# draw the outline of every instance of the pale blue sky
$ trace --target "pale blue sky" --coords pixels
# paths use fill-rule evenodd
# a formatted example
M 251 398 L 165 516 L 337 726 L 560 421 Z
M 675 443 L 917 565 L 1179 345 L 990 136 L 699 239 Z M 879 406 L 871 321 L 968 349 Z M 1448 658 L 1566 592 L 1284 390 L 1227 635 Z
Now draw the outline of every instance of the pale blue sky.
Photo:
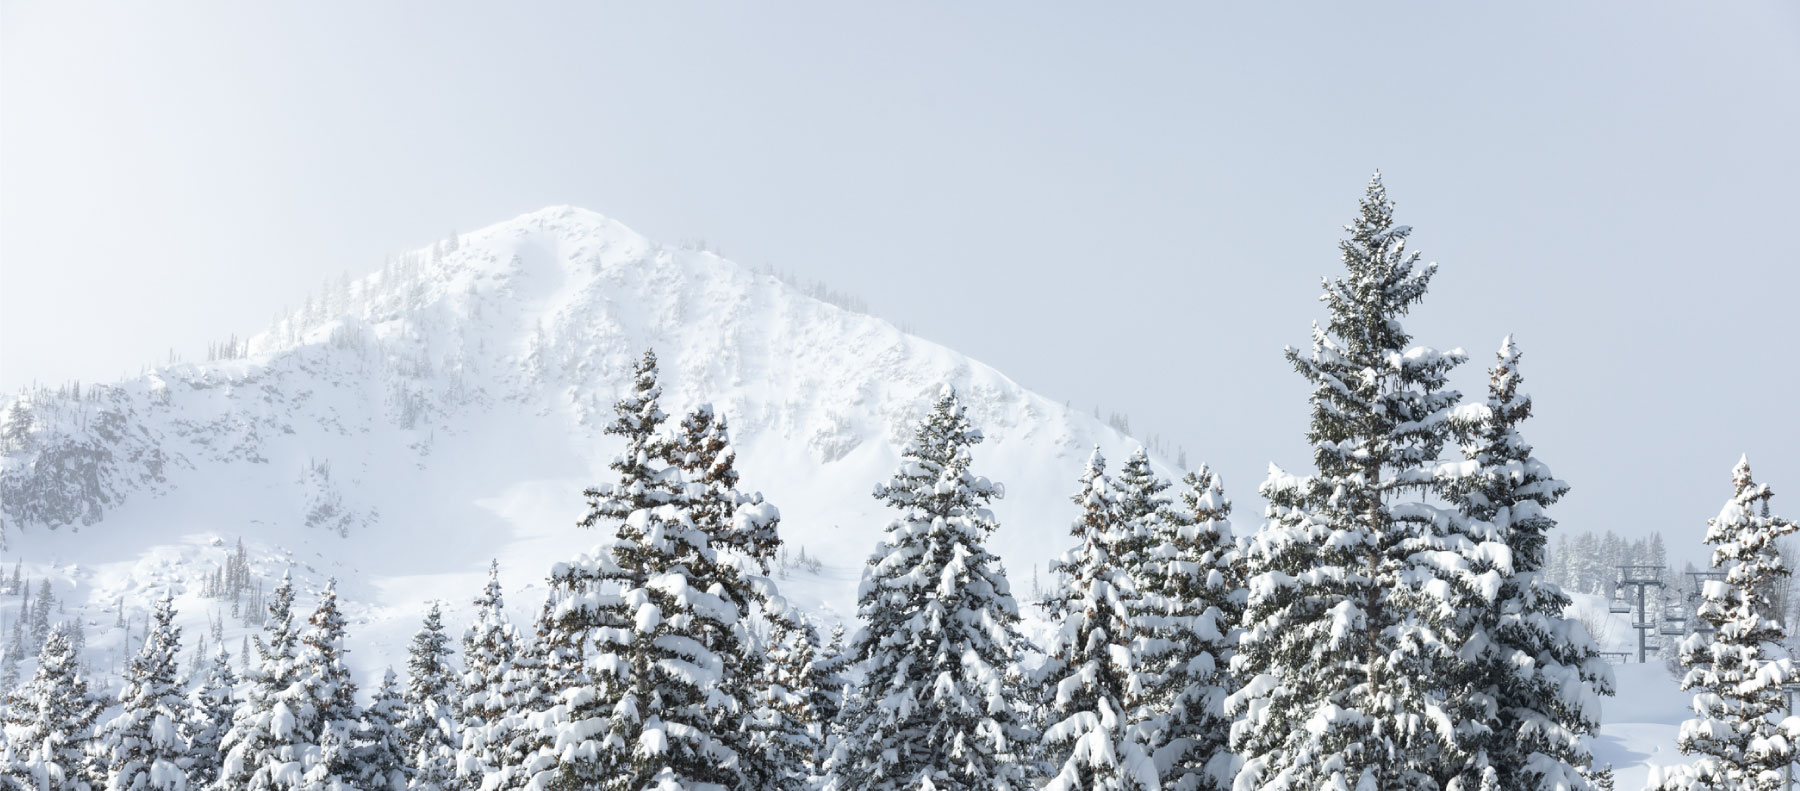
M 1410 325 L 1422 343 L 1471 351 L 1464 387 L 1474 389 L 1502 334 L 1517 332 L 1540 413 L 1528 436 L 1574 491 L 1559 514 L 1570 527 L 1664 532 L 1690 544 L 1729 491 L 1729 468 L 1742 452 L 1800 515 L 1800 309 L 1800 6 L 1780 2 L 1516 4 L 1038 4 L 550 4 L 380 3 L 91 5 L 0 1 L 0 384 L 111 379 L 176 350 L 195 359 L 210 341 L 254 330 L 328 276 L 374 269 L 385 255 L 554 203 L 592 207 L 666 242 L 702 237 L 745 264 L 771 263 L 863 296 L 879 314 L 990 363 L 1050 397 L 1129 412 L 1135 428 L 1167 435 L 1223 468 L 1242 521 L 1254 524 L 1265 462 L 1305 469 L 1305 384 L 1281 360 L 1282 346 L 1306 344 L 1320 276 L 1337 271 L 1335 243 L 1371 171 L 1380 167 L 1419 248 L 1443 269 Z

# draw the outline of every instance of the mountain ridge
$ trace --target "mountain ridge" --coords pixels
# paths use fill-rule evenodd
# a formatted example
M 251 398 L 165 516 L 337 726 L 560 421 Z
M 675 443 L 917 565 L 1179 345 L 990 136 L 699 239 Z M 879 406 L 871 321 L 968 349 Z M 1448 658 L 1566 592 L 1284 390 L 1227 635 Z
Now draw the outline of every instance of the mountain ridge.
M 547 567 L 604 537 L 572 527 L 584 508 L 578 491 L 605 476 L 613 444 L 600 433 L 639 353 L 653 347 L 663 362 L 664 410 L 673 416 L 708 401 L 729 418 L 746 488 L 763 491 L 784 512 L 783 537 L 811 563 L 789 562 L 791 595 L 824 620 L 849 617 L 860 567 L 888 518 L 867 493 L 892 470 L 912 427 L 943 383 L 957 387 L 988 440 L 975 449 L 976 471 L 1008 486 L 994 543 L 1020 589 L 1065 543 L 1075 510 L 1066 502 L 1091 445 L 1120 461 L 1137 443 L 1098 421 L 1029 391 L 991 367 L 901 331 L 889 322 L 822 302 L 769 274 L 758 273 L 709 252 L 666 247 L 601 214 L 556 205 L 392 259 L 381 271 L 337 284 L 218 360 L 159 367 L 134 378 L 75 392 L 38 391 L 0 401 L 7 452 L 0 464 L 8 555 L 63 584 L 86 611 L 165 585 L 190 600 L 206 570 L 237 537 L 247 541 L 260 576 L 294 568 L 306 589 L 337 575 L 348 609 L 374 624 L 366 659 L 387 658 L 428 597 L 460 602 L 475 591 L 489 558 L 499 558 L 522 616 Z M 21 407 L 30 414 L 22 432 L 13 418 Z

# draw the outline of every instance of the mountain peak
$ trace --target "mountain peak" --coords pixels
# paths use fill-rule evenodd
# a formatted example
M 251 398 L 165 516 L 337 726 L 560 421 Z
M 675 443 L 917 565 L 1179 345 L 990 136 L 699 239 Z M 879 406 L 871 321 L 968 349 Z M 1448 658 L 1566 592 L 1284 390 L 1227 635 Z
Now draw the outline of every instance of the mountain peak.
M 986 439 L 975 451 L 976 471 L 1007 486 L 993 545 L 1021 578 L 1065 542 L 1067 497 L 1092 446 L 1123 459 L 1137 444 L 1087 415 L 1032 393 L 989 366 L 710 253 L 659 245 L 605 215 L 570 206 L 551 206 L 399 256 L 365 277 L 333 283 L 246 347 L 235 345 L 205 362 L 178 364 L 79 393 L 35 392 L 25 399 L 24 432 L 11 431 L 11 404 L 0 403 L 11 440 L 0 458 L 0 500 L 6 539 L 29 557 L 61 557 L 87 570 L 110 562 L 136 568 L 145 551 L 213 563 L 213 543 L 243 537 L 274 563 L 354 571 L 363 584 L 345 593 L 410 619 L 416 599 L 382 599 L 390 589 L 419 593 L 418 578 L 455 582 L 430 596 L 461 597 L 457 585 L 474 591 L 491 558 L 528 579 L 599 536 L 571 527 L 582 511 L 581 488 L 603 479 L 616 439 L 602 433 L 643 349 L 655 348 L 661 364 L 664 411 L 675 418 L 706 402 L 729 421 L 746 489 L 760 490 L 782 510 L 784 541 L 827 565 L 808 597 L 837 615 L 852 609 L 856 572 L 888 518 L 866 492 L 892 472 L 917 422 L 945 386 L 954 387 Z

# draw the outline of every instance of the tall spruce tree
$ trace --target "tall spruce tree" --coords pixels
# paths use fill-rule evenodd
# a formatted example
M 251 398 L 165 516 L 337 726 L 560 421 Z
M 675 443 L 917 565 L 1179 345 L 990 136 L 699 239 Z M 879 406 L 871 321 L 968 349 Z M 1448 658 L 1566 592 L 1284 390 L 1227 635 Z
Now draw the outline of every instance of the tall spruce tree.
M 178 669 L 181 629 L 174 625 L 173 595 L 167 591 L 156 603 L 144 645 L 128 666 L 119 700 L 121 713 L 101 727 L 96 741 L 100 760 L 104 768 L 104 787 L 110 791 L 130 791 L 138 789 L 159 789 L 165 791 L 184 791 L 190 786 L 188 745 L 179 727 L 189 714 Z
M 402 729 L 407 707 L 401 687 L 393 670 L 388 668 L 364 716 L 357 742 L 356 759 L 359 786 L 362 791 L 402 791 L 415 786 L 409 781 L 408 738 Z
M 412 767 L 407 787 L 421 791 L 454 791 L 455 764 L 458 747 L 458 729 L 451 703 L 455 693 L 455 673 L 450 664 L 450 640 L 444 630 L 440 605 L 434 601 L 429 607 L 421 627 L 409 647 L 408 676 L 404 697 L 404 712 L 401 722 L 407 766 Z
M 481 595 L 474 600 L 475 617 L 462 639 L 464 667 L 458 682 L 455 712 L 461 735 L 456 762 L 457 775 L 466 787 L 478 787 L 485 776 L 498 773 L 505 763 L 518 757 L 507 755 L 507 747 L 513 739 L 514 723 L 508 720 L 515 702 L 515 664 L 525 646 L 505 610 L 502 590 L 496 561 L 490 565 L 489 577 Z
M 841 714 L 837 747 L 829 762 L 828 787 L 866 791 L 931 788 L 941 791 L 1022 789 L 1029 787 L 1023 759 L 1032 739 L 1019 706 L 1013 666 L 1019 649 L 1018 611 L 999 561 L 982 542 L 998 526 L 987 504 L 1001 494 L 1000 486 L 970 471 L 970 447 L 982 440 L 953 391 L 946 387 L 903 451 L 903 462 L 888 482 L 876 487 L 875 496 L 898 512 L 869 561 L 859 593 L 859 614 L 864 624 L 849 648 L 863 675 Z
M 300 640 L 296 683 L 299 704 L 292 712 L 294 729 L 312 742 L 303 758 L 305 769 L 300 787 L 306 789 L 333 789 L 353 787 L 362 773 L 356 763 L 355 744 L 362 717 L 355 701 L 356 688 L 344 659 L 345 619 L 338 605 L 334 579 L 327 584 Z
M 1608 785 L 1610 775 L 1595 766 L 1583 738 L 1596 735 L 1599 725 L 1599 695 L 1612 694 L 1612 672 L 1585 629 L 1574 619 L 1563 616 L 1571 601 L 1547 572 L 1548 536 L 1556 524 L 1546 511 L 1569 490 L 1537 457 L 1519 430 L 1532 411 L 1532 399 L 1520 390 L 1519 351 L 1509 335 L 1503 342 L 1490 376 L 1486 402 L 1462 407 L 1457 416 L 1466 461 L 1446 487 L 1446 496 L 1470 523 L 1491 525 L 1508 548 L 1511 561 L 1492 606 L 1467 612 L 1487 639 L 1468 669 L 1469 696 L 1493 700 L 1492 728 L 1469 765 L 1493 774 L 1481 785 L 1507 791 L 1534 791 L 1548 787 L 1584 791 Z
M 1733 468 L 1734 495 L 1708 524 L 1706 542 L 1713 545 L 1712 564 L 1726 573 L 1723 581 L 1709 581 L 1703 588 L 1697 617 L 1714 626 L 1712 637 L 1696 633 L 1683 642 L 1680 659 L 1688 670 L 1682 688 L 1696 691 L 1692 704 L 1696 716 L 1682 724 L 1677 743 L 1683 753 L 1697 757 L 1692 765 L 1671 767 L 1664 776 L 1652 778 L 1652 787 L 1669 791 L 1775 791 L 1783 787 L 1782 770 L 1796 761 L 1795 743 L 1800 737 L 1800 719 L 1786 717 L 1782 686 L 1797 679 L 1795 664 L 1780 642 L 1784 635 L 1775 617 L 1770 584 L 1792 574 L 1781 556 L 1778 539 L 1800 530 L 1800 524 L 1770 513 L 1771 488 L 1754 481 L 1746 458 Z
M 56 599 L 49 579 L 43 579 L 40 584 L 37 596 L 22 606 L 22 610 L 29 613 L 29 636 L 34 646 L 42 647 L 46 643 L 53 624 L 53 616 L 56 610 Z
M 1129 719 L 1131 710 L 1147 689 L 1136 662 L 1137 627 L 1133 612 L 1138 596 L 1133 572 L 1139 570 L 1146 542 L 1144 520 L 1154 515 L 1155 481 L 1144 458 L 1128 491 L 1115 491 L 1097 446 L 1089 459 L 1073 501 L 1081 513 L 1070 532 L 1080 542 L 1051 567 L 1063 584 L 1042 603 L 1059 628 L 1052 636 L 1039 678 L 1048 725 L 1042 737 L 1054 771 L 1048 791 L 1121 791 L 1158 788 L 1158 776 L 1142 742 L 1133 737 Z M 1128 494 L 1134 500 L 1128 508 L 1121 500 Z M 1128 511 L 1139 514 L 1139 519 L 1128 518 Z
M 780 512 L 757 492 L 745 493 L 737 489 L 740 478 L 725 418 L 706 403 L 689 412 L 668 447 L 684 483 L 676 497 L 713 553 L 711 562 L 692 568 L 697 583 L 717 586 L 724 600 L 740 614 L 731 629 L 707 631 L 705 648 L 723 663 L 719 692 L 726 704 L 712 707 L 711 731 L 719 736 L 722 746 L 740 757 L 743 781 L 756 788 L 792 787 L 809 779 L 810 766 L 791 763 L 792 749 L 777 749 L 771 742 L 806 733 L 805 725 L 794 726 L 776 701 L 789 694 L 807 698 L 803 675 L 780 679 L 753 623 L 768 623 L 775 632 L 767 648 L 779 652 L 795 627 L 789 607 L 766 574 L 781 544 L 778 532 Z
M 25 788 L 65 791 L 87 791 L 96 787 L 95 768 L 87 754 L 92 738 L 92 726 L 103 706 L 89 691 L 86 679 L 79 672 L 79 660 L 61 626 L 52 626 L 41 649 L 34 679 L 13 697 L 6 711 L 5 728 L 13 760 L 0 769 L 0 775 Z
M 813 698 L 810 693 L 818 679 L 813 664 L 816 635 L 801 613 L 785 607 L 781 612 L 769 614 L 769 637 L 761 652 L 760 672 L 749 707 L 748 773 L 756 788 L 772 791 L 806 791 L 818 771 L 816 762 L 821 748 L 818 713 L 812 709 Z
M 1137 738 L 1151 747 L 1163 788 L 1173 791 L 1221 791 L 1230 787 L 1238 762 L 1228 743 L 1231 720 L 1224 711 L 1224 700 L 1235 688 L 1229 669 L 1245 598 L 1236 543 L 1229 522 L 1231 505 L 1216 474 L 1205 465 L 1183 477 L 1179 506 L 1170 507 L 1167 517 L 1154 522 L 1138 585 L 1141 593 L 1134 615 L 1140 635 L 1138 647 L 1142 669 L 1150 680 L 1141 704 L 1132 711 Z
M 294 593 L 290 574 L 284 572 L 268 605 L 269 617 L 264 624 L 264 636 L 256 638 L 257 662 L 248 675 L 248 692 L 221 744 L 225 753 L 215 786 L 220 789 L 242 789 L 256 791 L 297 786 L 309 745 L 307 732 L 292 723 L 302 705 L 299 685 L 299 635 L 293 616 Z
M 582 526 L 613 525 L 614 540 L 573 561 L 556 565 L 550 578 L 554 599 L 546 633 L 551 660 L 567 701 L 566 719 L 538 718 L 555 764 L 546 769 L 551 787 L 629 789 L 718 785 L 728 789 L 747 788 L 745 757 L 736 747 L 744 733 L 732 666 L 743 614 L 732 592 L 740 588 L 731 568 L 719 562 L 708 532 L 694 522 L 688 488 L 670 458 L 674 443 L 662 434 L 655 356 L 648 351 L 636 370 L 633 392 L 616 405 L 617 419 L 606 430 L 625 439 L 625 450 L 612 466 L 619 479 L 585 491 L 591 509 Z
M 1461 562 L 1475 550 L 1458 513 L 1427 499 L 1438 486 L 1436 459 L 1450 435 L 1448 417 L 1460 396 L 1446 387 L 1446 376 L 1463 356 L 1413 345 L 1400 320 L 1424 295 L 1435 268 L 1405 248 L 1410 228 L 1393 223 L 1393 207 L 1377 174 L 1340 249 L 1346 273 L 1324 282 L 1329 323 L 1314 329 L 1310 355 L 1290 348 L 1286 357 L 1311 384 L 1313 476 L 1291 476 L 1274 468 L 1261 490 L 1270 501 L 1269 519 L 1253 545 L 1246 625 L 1233 668 L 1245 685 L 1227 701 L 1234 716 L 1233 747 L 1246 759 L 1236 783 L 1271 789 L 1337 787 L 1374 791 L 1442 787 L 1445 766 L 1461 772 L 1480 702 L 1453 700 L 1440 666 L 1453 666 L 1467 634 L 1457 632 L 1459 613 L 1483 603 L 1480 575 L 1494 573 Z
M 191 692 L 185 717 L 184 732 L 188 742 L 190 764 L 188 768 L 189 787 L 196 789 L 210 788 L 218 780 L 223 754 L 222 741 L 230 729 L 238 702 L 233 695 L 238 678 L 231 668 L 229 651 L 221 643 L 204 669 L 203 674 Z

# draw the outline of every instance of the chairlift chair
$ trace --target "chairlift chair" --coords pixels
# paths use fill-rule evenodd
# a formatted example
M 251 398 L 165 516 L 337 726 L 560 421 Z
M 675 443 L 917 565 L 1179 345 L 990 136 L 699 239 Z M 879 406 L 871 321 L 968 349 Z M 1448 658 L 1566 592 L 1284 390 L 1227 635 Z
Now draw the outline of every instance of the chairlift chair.
M 1629 613 L 1632 609 L 1629 603 L 1625 601 L 1622 588 L 1615 590 L 1609 606 L 1609 612 L 1616 614 L 1620 614 Z

